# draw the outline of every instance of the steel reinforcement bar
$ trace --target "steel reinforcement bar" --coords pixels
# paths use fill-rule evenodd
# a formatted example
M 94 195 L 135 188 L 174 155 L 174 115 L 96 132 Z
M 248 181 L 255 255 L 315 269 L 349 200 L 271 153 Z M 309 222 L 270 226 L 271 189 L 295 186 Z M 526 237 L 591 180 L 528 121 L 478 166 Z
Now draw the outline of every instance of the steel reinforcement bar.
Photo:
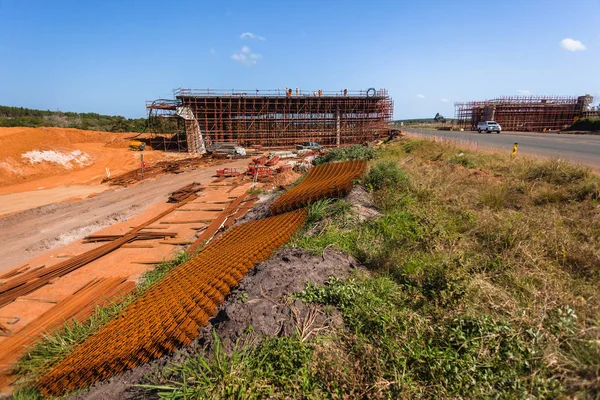
M 283 194 L 278 200 L 274 202 L 270 209 L 272 214 L 277 214 L 299 208 L 318 200 L 329 197 L 341 197 L 347 195 L 352 188 L 352 181 L 362 175 L 366 167 L 366 161 L 348 161 L 338 163 L 326 164 L 312 168 L 305 177 L 299 184 Z
M 43 395 L 57 395 L 83 387 L 171 352 L 180 346 L 189 344 L 199 336 L 199 328 L 207 323 L 210 317 L 216 314 L 217 308 L 229 292 L 256 263 L 266 260 L 277 248 L 286 243 L 305 220 L 307 214 L 303 209 L 244 224 L 233 228 L 209 245 L 193 259 L 179 266 L 133 303 L 115 319 L 111 321 L 78 347 L 52 370 L 40 378 L 37 385 Z

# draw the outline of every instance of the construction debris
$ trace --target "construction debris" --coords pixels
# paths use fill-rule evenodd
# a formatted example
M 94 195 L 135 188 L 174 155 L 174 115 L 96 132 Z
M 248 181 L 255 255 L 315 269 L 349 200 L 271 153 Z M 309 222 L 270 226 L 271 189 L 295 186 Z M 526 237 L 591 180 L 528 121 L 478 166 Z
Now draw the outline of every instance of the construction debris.
M 163 174 L 176 174 L 184 172 L 188 170 L 220 164 L 225 161 L 221 160 L 204 157 L 195 157 L 178 160 L 168 161 L 160 161 L 153 165 L 146 166 L 143 171 L 143 179 L 153 178 Z M 133 184 L 142 180 L 142 167 L 113 177 L 108 177 L 103 179 L 102 183 L 107 183 L 113 185 L 127 186 Z
M 202 190 L 201 184 L 197 182 L 194 182 L 185 186 L 170 194 L 168 201 L 168 203 L 179 203 L 183 201 L 199 191 Z
M 32 270 L 19 275 L 7 281 L 4 285 L 0 286 L 0 306 L 10 303 L 19 297 L 30 293 L 57 278 L 65 275 L 109 253 L 117 249 L 124 244 L 137 239 L 139 231 L 159 220 L 187 202 L 192 200 L 196 197 L 194 195 L 183 202 L 173 206 L 152 219 L 137 227 L 128 233 L 97 248 L 93 249 L 49 267 L 37 270 Z

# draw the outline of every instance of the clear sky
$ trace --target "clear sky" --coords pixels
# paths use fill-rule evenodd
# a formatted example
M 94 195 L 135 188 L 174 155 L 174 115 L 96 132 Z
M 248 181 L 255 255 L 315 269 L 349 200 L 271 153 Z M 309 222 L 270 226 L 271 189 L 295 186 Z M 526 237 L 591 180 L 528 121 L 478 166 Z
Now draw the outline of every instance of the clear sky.
M 43 109 L 111 114 L 140 117 L 145 115 L 145 100 L 172 96 L 172 88 L 261 89 L 291 88 L 334 90 L 348 89 L 387 88 L 395 103 L 395 118 L 433 117 L 437 111 L 450 118 L 454 113 L 454 102 L 528 93 L 539 95 L 571 95 L 592 94 L 596 105 L 600 99 L 600 0 L 524 0 L 356 1 L 352 0 L 288 1 L 217 1 L 127 1 L 58 1 L 0 0 L 0 104 Z

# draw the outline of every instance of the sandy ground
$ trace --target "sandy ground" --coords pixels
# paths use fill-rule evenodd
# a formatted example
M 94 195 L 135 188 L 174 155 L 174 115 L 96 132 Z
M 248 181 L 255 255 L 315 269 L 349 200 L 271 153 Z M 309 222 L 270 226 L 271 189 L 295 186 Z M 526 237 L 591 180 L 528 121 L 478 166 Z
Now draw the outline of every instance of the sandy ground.
M 140 167 L 140 153 L 128 150 L 129 139 L 137 133 L 111 133 L 73 129 L 45 128 L 0 128 L 0 216 L 61 201 L 79 199 L 108 190 L 109 186 L 100 184 L 108 169 L 112 176 Z M 157 161 L 188 157 L 188 154 L 156 151 L 144 151 L 144 160 L 148 166 Z
M 0 235 L 3 239 L 0 245 L 0 271 L 15 267 L 28 260 L 51 249 L 58 248 L 99 230 L 142 213 L 151 205 L 166 202 L 170 193 L 192 182 L 207 183 L 211 181 L 217 167 L 210 167 L 175 175 L 166 175 L 153 180 L 144 181 L 132 187 L 110 190 L 78 202 L 58 203 L 46 205 L 5 217 L 0 219 Z M 219 168 L 233 167 L 240 168 L 247 166 L 248 160 L 243 159 L 220 165 Z

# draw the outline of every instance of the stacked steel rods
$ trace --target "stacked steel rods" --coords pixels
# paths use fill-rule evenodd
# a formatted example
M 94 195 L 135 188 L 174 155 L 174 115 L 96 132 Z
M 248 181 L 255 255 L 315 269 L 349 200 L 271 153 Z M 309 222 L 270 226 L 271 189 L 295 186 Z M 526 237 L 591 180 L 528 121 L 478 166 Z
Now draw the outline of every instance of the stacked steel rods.
M 230 229 L 220 238 L 211 243 L 191 260 L 179 266 L 128 307 L 119 317 L 111 321 L 77 348 L 52 370 L 38 380 L 38 389 L 45 395 L 56 395 L 83 387 L 149 361 L 174 350 L 179 346 L 190 344 L 199 334 L 199 328 L 207 323 L 227 294 L 256 263 L 266 260 L 277 248 L 286 243 L 305 220 L 306 214 L 304 210 L 298 210 L 276 216 L 247 223 Z
M 271 213 L 277 214 L 299 208 L 317 200 L 329 197 L 341 197 L 347 195 L 352 188 L 352 181 L 362 175 L 366 167 L 366 161 L 350 161 L 330 164 L 326 164 L 312 168 L 303 180 L 299 184 L 283 194 L 271 207 Z

